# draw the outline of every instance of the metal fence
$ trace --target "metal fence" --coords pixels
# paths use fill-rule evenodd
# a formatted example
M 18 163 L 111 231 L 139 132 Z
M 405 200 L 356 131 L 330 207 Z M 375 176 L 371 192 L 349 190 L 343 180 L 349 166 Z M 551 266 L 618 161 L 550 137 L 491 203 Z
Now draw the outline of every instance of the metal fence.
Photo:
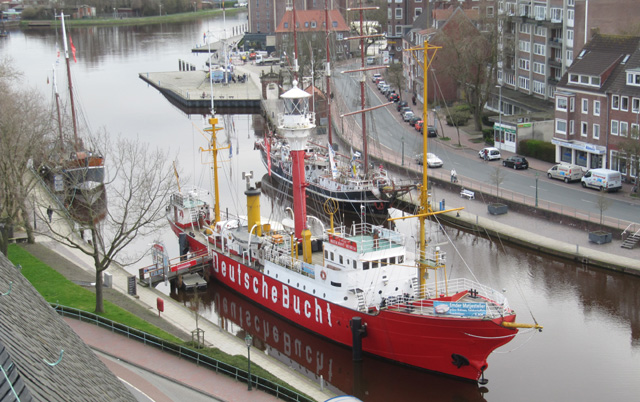
M 220 374 L 226 375 L 238 381 L 247 383 L 249 376 L 248 372 L 185 347 L 165 340 L 158 337 L 85 311 L 69 307 L 51 304 L 51 306 L 62 316 L 76 319 L 93 324 L 142 343 L 159 349 L 164 352 L 170 353 Z M 270 394 L 284 401 L 295 402 L 313 402 L 315 401 L 288 388 L 261 377 L 251 374 L 251 385 L 259 390 Z

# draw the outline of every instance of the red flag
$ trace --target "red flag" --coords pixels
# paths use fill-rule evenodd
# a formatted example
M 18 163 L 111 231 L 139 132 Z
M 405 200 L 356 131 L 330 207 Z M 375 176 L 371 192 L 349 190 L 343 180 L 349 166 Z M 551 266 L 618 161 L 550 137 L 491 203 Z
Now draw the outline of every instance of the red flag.
M 267 159 L 267 163 L 268 171 L 269 176 L 271 176 L 271 157 L 270 153 L 271 149 L 270 142 L 270 138 L 269 138 L 265 136 L 265 147 Z
M 74 61 L 75 62 L 77 63 L 76 54 L 76 49 L 74 45 L 73 44 L 71 36 L 69 34 L 69 40 L 72 53 Z

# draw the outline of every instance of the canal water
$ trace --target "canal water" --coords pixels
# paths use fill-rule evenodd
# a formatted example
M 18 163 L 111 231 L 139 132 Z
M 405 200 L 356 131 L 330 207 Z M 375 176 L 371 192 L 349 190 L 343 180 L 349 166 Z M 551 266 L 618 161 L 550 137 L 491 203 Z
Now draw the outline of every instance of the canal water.
M 546 327 L 542 333 L 524 330 L 511 342 L 491 355 L 487 375 L 489 382 L 485 388 L 368 358 L 361 364 L 352 364 L 349 350 L 314 336 L 268 313 L 216 284 L 200 295 L 203 315 L 220 323 L 226 330 L 243 337 L 245 332 L 251 333 L 263 350 L 316 381 L 323 377 L 335 391 L 353 394 L 366 401 L 413 400 L 446 401 L 494 401 L 638 400 L 640 393 L 640 279 L 602 270 L 585 267 L 514 247 L 448 226 L 431 240 L 437 242 L 449 236 L 456 246 L 441 245 L 448 255 L 451 277 L 469 276 L 468 263 L 479 281 L 505 292 L 521 323 L 537 321 Z M 107 27 L 70 29 L 79 60 L 71 66 L 83 116 L 93 129 L 105 128 L 113 138 L 119 135 L 136 138 L 170 152 L 181 168 L 181 184 L 210 188 L 210 168 L 202 163 L 198 148 L 207 144 L 200 131 L 205 124 L 202 115 L 190 115 L 170 104 L 162 95 L 138 78 L 138 73 L 177 70 L 179 59 L 203 68 L 206 56 L 190 53 L 190 48 L 202 43 L 203 33 L 221 34 L 223 25 L 220 17 L 195 22 L 136 27 Z M 262 121 L 254 115 L 223 115 L 225 128 L 221 139 L 232 146 L 222 165 L 223 182 L 221 192 L 224 204 L 232 212 L 243 212 L 244 200 L 232 196 L 245 186 L 241 172 L 252 171 L 257 179 L 266 173 L 253 146 Z M 56 59 L 56 31 L 48 29 L 12 31 L 8 38 L 0 39 L 0 58 L 11 57 L 13 66 L 24 74 L 18 86 L 38 89 L 47 103 L 51 98 L 52 67 Z M 283 205 L 263 196 L 263 213 L 283 217 Z M 157 239 L 165 242 L 172 256 L 177 255 L 177 242 L 168 230 Z M 246 23 L 246 13 L 227 18 L 227 28 Z M 144 251 L 154 239 L 138 239 L 133 252 Z M 59 82 L 65 82 L 62 64 L 57 73 Z M 408 224 L 406 234 L 415 234 L 415 224 Z M 64 85 L 58 84 L 64 98 Z M 186 295 L 174 295 L 181 300 Z

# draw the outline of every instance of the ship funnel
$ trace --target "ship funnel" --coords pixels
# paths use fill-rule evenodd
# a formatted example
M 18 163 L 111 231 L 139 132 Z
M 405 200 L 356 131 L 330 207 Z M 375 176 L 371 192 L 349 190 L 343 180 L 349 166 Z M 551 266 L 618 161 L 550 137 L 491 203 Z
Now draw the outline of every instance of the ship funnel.
M 250 232 L 255 225 L 256 227 L 256 235 L 261 236 L 262 232 L 260 213 L 260 197 L 261 191 L 255 187 L 251 187 L 250 179 L 254 176 L 252 171 L 248 173 L 242 172 L 242 177 L 246 182 L 246 190 L 244 193 L 247 198 L 248 229 Z

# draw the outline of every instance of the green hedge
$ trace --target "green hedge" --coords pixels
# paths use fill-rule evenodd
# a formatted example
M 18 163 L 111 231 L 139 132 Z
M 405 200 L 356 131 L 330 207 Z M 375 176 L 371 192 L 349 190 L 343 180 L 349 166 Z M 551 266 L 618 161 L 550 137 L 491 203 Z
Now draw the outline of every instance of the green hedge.
M 547 162 L 554 163 L 555 161 L 556 150 L 555 146 L 551 143 L 543 141 L 537 140 L 522 140 L 519 144 L 518 150 L 520 155 L 527 156 Z

